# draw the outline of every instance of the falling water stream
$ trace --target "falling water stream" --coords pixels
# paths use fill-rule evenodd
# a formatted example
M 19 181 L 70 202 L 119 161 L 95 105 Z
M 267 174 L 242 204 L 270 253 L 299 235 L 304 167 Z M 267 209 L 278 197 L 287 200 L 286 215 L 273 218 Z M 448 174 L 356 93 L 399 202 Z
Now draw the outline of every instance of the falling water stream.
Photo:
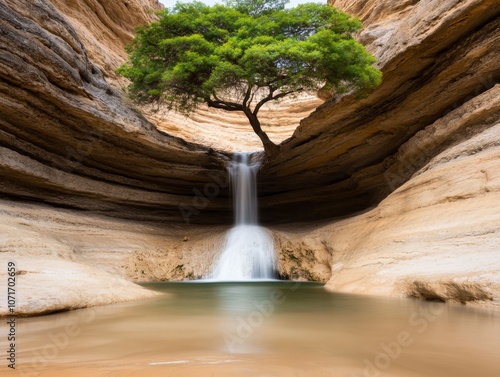
M 259 168 L 259 164 L 251 159 L 251 154 L 235 154 L 233 161 L 228 169 L 233 190 L 233 195 L 235 219 L 235 226 L 228 232 L 225 247 L 211 276 L 212 280 L 225 281 L 242 281 L 256 279 L 274 279 L 274 248 L 272 239 L 266 229 L 258 225 L 256 177 Z

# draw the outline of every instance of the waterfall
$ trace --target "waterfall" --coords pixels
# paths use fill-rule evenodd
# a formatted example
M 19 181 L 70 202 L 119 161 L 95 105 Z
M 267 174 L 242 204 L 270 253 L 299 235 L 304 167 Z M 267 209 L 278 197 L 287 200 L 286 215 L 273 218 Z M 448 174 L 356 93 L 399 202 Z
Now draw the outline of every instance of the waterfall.
M 228 281 L 258 279 L 274 279 L 274 247 L 272 239 L 267 230 L 258 225 L 256 177 L 259 168 L 259 164 L 251 161 L 251 154 L 236 154 L 228 170 L 232 186 L 235 218 L 235 225 L 227 234 L 225 247 L 211 276 L 212 279 Z

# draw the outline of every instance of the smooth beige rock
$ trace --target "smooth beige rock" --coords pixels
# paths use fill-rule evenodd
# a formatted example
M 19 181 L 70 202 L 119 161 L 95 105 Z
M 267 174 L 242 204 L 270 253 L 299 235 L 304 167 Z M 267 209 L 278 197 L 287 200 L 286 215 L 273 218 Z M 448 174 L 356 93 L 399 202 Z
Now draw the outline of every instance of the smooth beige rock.
M 387 173 L 388 181 L 405 179 L 417 166 L 421 166 L 408 180 L 373 209 L 347 219 L 339 220 L 309 232 L 306 238 L 319 240 L 330 253 L 331 278 L 327 285 L 328 289 L 346 292 L 403 296 L 461 302 L 479 301 L 498 306 L 500 301 L 500 254 L 498 248 L 500 241 L 500 123 L 498 116 L 500 109 L 500 84 L 475 98 L 417 134 L 401 147 Z M 434 150 L 441 150 L 436 156 L 432 156 Z
M 247 119 L 241 112 L 232 112 L 216 109 L 212 109 L 202 105 L 191 114 L 187 116 L 162 108 L 158 111 L 152 107 L 142 107 L 143 114 L 161 130 L 189 141 L 209 146 L 215 149 L 233 152 L 252 152 L 263 151 L 262 143 L 249 124 Z M 263 130 L 267 133 L 271 140 L 277 144 L 292 136 L 300 121 L 321 105 L 324 101 L 312 95 L 301 95 L 296 98 L 286 98 L 278 103 L 268 103 L 260 109 L 259 116 Z
M 382 1 L 378 0 L 368 0 L 364 1 L 350 0 L 328 0 L 329 4 L 357 17 L 362 21 L 365 27 L 384 20 L 402 19 L 406 14 L 419 0 L 386 0 Z
M 34 315 L 152 297 L 158 295 L 131 282 L 191 279 L 207 275 L 211 270 L 215 259 L 220 251 L 226 227 L 201 228 L 156 224 L 123 220 L 61 209 L 56 209 L 38 204 L 25 204 L 0 200 L 0 285 L 6 287 L 7 280 L 7 262 L 14 261 L 18 270 L 16 293 L 16 313 L 22 315 Z M 7 315 L 6 300 L 1 300 L 0 305 L 0 315 Z
M 14 314 L 19 315 L 39 315 L 62 311 L 155 297 L 160 293 L 145 289 L 127 280 L 86 265 L 56 258 L 44 257 L 26 257 L 13 253 L 0 253 L 0 262 L 2 266 L 7 266 L 8 261 L 15 262 L 17 269 L 15 298 L 16 302 Z M 0 316 L 11 314 L 4 301 L 0 305 Z M 0 273 L 1 281 L 7 281 L 6 267 Z
M 136 26 L 149 23 L 157 19 L 155 12 L 164 7 L 156 0 L 100 1 L 96 0 L 52 0 L 51 2 L 74 28 L 85 47 L 90 59 L 99 67 L 108 82 L 118 90 L 128 82 L 115 73 L 115 69 L 123 63 L 128 57 L 124 47 L 133 40 Z

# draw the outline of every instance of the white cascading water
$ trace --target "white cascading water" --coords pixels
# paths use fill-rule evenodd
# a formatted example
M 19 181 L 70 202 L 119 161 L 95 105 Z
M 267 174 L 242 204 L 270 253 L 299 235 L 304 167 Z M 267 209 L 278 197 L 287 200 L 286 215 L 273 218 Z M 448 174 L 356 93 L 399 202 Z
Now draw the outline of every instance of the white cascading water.
M 233 190 L 235 221 L 235 225 L 227 234 L 225 247 L 211 276 L 213 280 L 232 281 L 240 281 L 258 279 L 274 279 L 274 245 L 271 237 L 266 230 L 258 225 L 257 207 L 256 176 L 259 168 L 259 164 L 251 162 L 251 154 L 235 154 L 233 161 L 229 169 L 230 178 Z

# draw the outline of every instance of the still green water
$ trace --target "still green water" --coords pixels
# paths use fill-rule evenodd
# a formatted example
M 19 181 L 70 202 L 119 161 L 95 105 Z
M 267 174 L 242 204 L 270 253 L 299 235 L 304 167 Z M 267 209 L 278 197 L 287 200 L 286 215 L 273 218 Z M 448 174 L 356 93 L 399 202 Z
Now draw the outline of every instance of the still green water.
M 321 284 L 284 282 L 216 283 L 156 283 L 144 284 L 147 288 L 167 293 L 167 295 L 144 301 L 74 311 L 36 318 L 19 319 L 19 365 L 26 370 L 34 370 L 43 376 L 81 376 L 87 371 L 93 376 L 286 376 L 334 376 L 461 377 L 500 377 L 500 314 L 494 311 L 446 304 L 405 299 L 394 299 L 332 293 L 324 290 Z

